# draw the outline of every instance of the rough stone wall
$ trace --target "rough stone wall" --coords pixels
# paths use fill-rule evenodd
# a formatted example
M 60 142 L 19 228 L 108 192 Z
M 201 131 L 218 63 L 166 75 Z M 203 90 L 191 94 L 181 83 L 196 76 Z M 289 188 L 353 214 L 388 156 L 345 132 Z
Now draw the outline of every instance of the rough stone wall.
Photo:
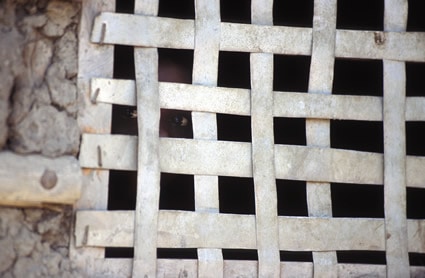
M 58 157 L 64 155 L 77 155 L 79 147 L 80 135 L 76 118 L 78 110 L 77 77 L 77 35 L 81 5 L 80 1 L 36 0 L 0 0 L 0 150 L 8 150 L 23 154 L 38 153 L 48 157 Z M 81 277 L 68 258 L 70 234 L 72 219 L 72 207 L 57 206 L 53 209 L 29 208 L 25 209 L 0 207 L 0 277 Z

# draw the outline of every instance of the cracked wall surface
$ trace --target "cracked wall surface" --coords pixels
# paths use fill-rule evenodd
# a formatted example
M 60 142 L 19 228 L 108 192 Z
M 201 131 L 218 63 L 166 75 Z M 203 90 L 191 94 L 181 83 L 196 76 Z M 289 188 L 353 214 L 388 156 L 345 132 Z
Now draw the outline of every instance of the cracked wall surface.
M 55 158 L 67 155 L 77 155 L 79 149 L 80 133 L 77 121 L 78 106 L 77 79 L 77 34 L 81 5 L 80 1 L 24 0 L 0 0 L 0 150 L 6 150 L 25 155 L 32 154 L 40 154 L 47 157 Z M 51 206 L 47 208 L 14 208 L 0 207 L 0 277 L 81 277 L 68 257 L 72 215 L 72 208 L 68 206 Z

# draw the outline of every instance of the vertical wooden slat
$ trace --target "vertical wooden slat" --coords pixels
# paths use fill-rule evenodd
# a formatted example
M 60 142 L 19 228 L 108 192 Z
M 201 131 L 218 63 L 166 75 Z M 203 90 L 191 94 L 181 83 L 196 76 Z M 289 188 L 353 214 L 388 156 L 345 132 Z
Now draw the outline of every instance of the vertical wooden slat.
M 315 0 L 314 5 L 313 28 L 313 40 L 308 93 L 330 94 L 332 90 L 334 60 L 335 54 L 336 18 L 337 0 Z M 320 217 L 332 217 L 331 191 L 329 183 L 307 182 L 307 199 L 309 216 Z M 307 145 L 312 146 L 330 147 L 330 121 L 326 120 L 306 119 L 306 133 Z M 314 277 L 337 277 L 338 275 L 336 252 L 330 251 L 328 252 L 313 252 L 314 273 Z
M 193 74 L 193 84 L 212 86 L 217 86 L 219 45 L 220 37 L 220 4 L 219 0 L 195 0 L 195 39 Z M 218 190 L 218 176 L 203 176 L 195 175 L 195 210 L 199 212 L 219 213 Z M 198 249 L 198 277 L 223 277 L 223 258 L 221 249 Z M 217 129 L 216 114 L 212 113 L 196 112 L 192 112 L 192 122 L 194 138 L 198 139 L 217 140 Z
M 252 53 L 250 57 L 251 87 L 251 117 L 252 139 L 252 158 L 256 213 L 256 228 L 258 259 L 258 277 L 280 277 L 280 266 L 278 225 L 277 208 L 277 197 L 274 162 L 273 108 L 273 54 L 269 53 Z M 273 25 L 273 1 L 254 0 L 251 4 L 252 24 Z
M 160 182 L 160 169 L 158 153 L 159 141 L 159 127 L 160 113 L 158 83 L 158 53 L 156 48 L 135 48 L 134 53 L 136 78 L 138 134 L 138 160 L 137 183 L 137 198 L 135 212 L 135 223 L 133 271 L 132 271 L 133 277 L 156 277 L 157 271 L 157 233 L 159 206 Z M 137 0 L 135 3 L 135 14 L 151 15 L 154 16 L 158 14 L 158 0 Z
M 397 61 L 383 60 L 384 80 L 383 112 L 384 142 L 384 202 L 386 246 L 387 277 L 409 277 L 410 273 L 409 266 L 407 231 L 406 206 L 406 150 L 405 127 L 406 80 L 405 63 Z M 384 25 L 384 31 L 391 31 L 402 32 L 406 30 L 408 7 L 408 0 L 385 0 Z
M 91 99 L 91 90 L 90 88 L 91 78 L 98 77 L 102 77 L 111 78 L 113 74 L 113 45 L 107 45 L 91 44 L 90 39 L 94 18 L 101 12 L 115 11 L 115 0 L 93 0 L 93 1 L 82 1 L 82 12 L 78 36 L 79 40 L 78 53 L 78 86 L 79 98 L 83 104 L 84 109 L 80 108 L 80 112 L 78 116 L 78 122 L 82 133 L 110 133 L 112 105 L 110 104 L 93 103 Z M 74 210 L 93 209 L 103 210 L 107 208 L 109 171 L 105 170 L 83 169 L 83 184 L 81 197 L 78 202 L 74 205 Z M 70 258 L 82 269 L 89 275 L 94 274 L 97 270 L 94 265 L 95 259 L 104 257 L 104 248 L 75 248 L 74 243 L 74 237 L 71 236 L 70 253 Z

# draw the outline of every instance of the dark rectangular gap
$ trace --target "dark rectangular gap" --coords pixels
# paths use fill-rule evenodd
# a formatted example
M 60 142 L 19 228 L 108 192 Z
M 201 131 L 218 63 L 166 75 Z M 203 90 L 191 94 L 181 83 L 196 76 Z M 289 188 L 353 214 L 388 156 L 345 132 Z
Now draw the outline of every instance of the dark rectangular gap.
M 419 188 L 407 187 L 406 190 L 407 215 L 408 220 L 409 219 L 425 219 L 425 188 Z
M 280 261 L 299 262 L 313 262 L 313 259 L 312 252 L 308 251 L 280 251 Z
M 109 179 L 108 202 L 108 210 L 134 210 L 136 205 L 137 185 L 137 171 L 110 170 L 109 173 Z
M 306 181 L 285 180 L 277 179 L 276 181 L 277 191 L 277 195 L 278 215 L 287 216 L 308 216 L 307 200 L 306 189 Z
M 189 111 L 170 109 L 161 109 L 160 124 L 160 137 L 181 138 L 186 138 L 193 139 L 193 132 L 191 112 Z
M 380 185 L 353 184 L 341 183 L 331 183 L 332 216 L 337 217 L 348 217 L 371 218 L 384 218 L 384 187 Z
M 425 63 L 423 62 L 407 62 L 405 63 L 406 71 L 406 96 L 409 97 L 419 97 L 417 96 L 425 97 L 425 84 L 424 79 L 425 67 Z M 422 13 L 422 18 L 425 18 Z
M 118 13 L 124 13 L 133 14 L 134 12 L 134 0 L 117 0 L 116 3 L 116 7 L 115 11 Z
M 425 156 L 425 122 L 413 121 L 410 121 L 406 122 L 406 151 L 407 155 L 421 156 Z
M 408 0 L 408 15 L 407 26 L 406 30 L 409 32 L 425 32 L 425 27 L 424 6 L 424 1 L 422 0 Z
M 355 95 L 376 96 L 383 97 L 383 65 L 382 60 L 351 59 L 342 58 L 336 58 L 334 66 L 334 76 L 332 93 L 339 95 Z M 357 2 L 355 1 L 344 1 L 347 2 Z
M 337 255 L 337 259 L 338 263 L 355 264 L 370 264 L 385 265 L 386 263 L 386 255 L 384 251 L 336 251 Z
M 220 213 L 247 214 L 255 214 L 255 204 L 254 183 L 252 178 L 230 177 L 218 176 L 219 190 L 219 207 Z
M 172 82 L 190 84 L 192 83 L 193 57 L 193 50 L 175 49 L 158 48 L 158 80 L 162 82 Z
M 421 253 L 416 253 L 410 252 L 409 255 L 409 262 L 410 266 L 425 266 L 425 254 Z
M 369 152 L 383 153 L 384 149 L 383 144 L 384 137 L 383 136 L 383 123 L 374 121 L 364 121 L 342 120 L 330 120 L 330 132 L 331 148 L 345 149 Z
M 134 256 L 134 248 L 130 247 L 106 247 L 105 250 L 105 258 L 133 258 Z
M 194 176 L 192 175 L 175 174 L 167 173 L 161 173 L 160 190 L 159 209 L 166 210 L 178 210 L 193 211 L 195 210 L 194 191 Z
M 157 248 L 157 258 L 160 259 L 196 259 L 198 258 L 197 253 L 197 249 L 195 248 Z
M 113 73 L 113 77 L 119 79 L 128 79 L 135 80 L 135 71 L 134 54 L 134 50 L 133 46 L 121 45 L 114 45 L 114 60 Z
M 136 106 L 117 105 L 113 104 L 112 107 L 111 133 L 111 134 L 132 135 L 138 135 L 137 112 Z
M 276 117 L 272 120 L 274 121 L 273 125 L 274 133 L 274 144 L 298 145 L 306 145 L 306 131 L 305 118 L 292 118 Z
M 374 30 L 381 31 L 383 30 L 384 16 L 384 0 L 357 0 L 353 1 L 348 0 L 344 1 L 338 1 L 337 10 L 337 18 L 336 25 L 337 29 L 367 30 Z
M 217 136 L 218 140 L 229 141 L 247 142 L 251 142 L 251 116 L 245 116 L 226 114 L 222 114 L 216 113 L 217 123 Z
M 312 27 L 313 19 L 313 14 L 314 0 L 274 0 L 273 5 L 273 24 L 276 25 L 290 26 L 305 27 Z
M 184 19 L 195 19 L 195 9 L 194 0 L 178 0 L 180 1 L 172 0 L 161 0 L 159 1 L 158 12 L 158 16 L 160 17 L 164 17 Z
M 251 24 L 251 0 L 220 0 L 220 9 L 221 21 L 224 22 L 242 23 Z
M 258 261 L 258 255 L 257 250 L 253 249 L 222 249 L 223 259 L 226 260 L 249 260 Z
M 239 52 L 219 51 L 218 72 L 218 86 L 223 87 L 241 88 L 250 89 L 251 86 L 250 81 L 250 53 Z
M 273 89 L 275 91 L 308 92 L 309 75 L 310 71 L 311 56 L 293 55 L 280 55 L 274 54 L 274 66 Z

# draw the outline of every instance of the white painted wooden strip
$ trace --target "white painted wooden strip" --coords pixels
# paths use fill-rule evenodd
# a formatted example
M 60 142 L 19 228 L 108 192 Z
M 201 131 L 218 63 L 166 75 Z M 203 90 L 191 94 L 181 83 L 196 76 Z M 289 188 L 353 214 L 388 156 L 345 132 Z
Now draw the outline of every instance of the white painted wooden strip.
M 160 106 L 159 104 L 158 81 L 158 51 L 154 48 L 134 48 L 134 55 L 136 78 L 137 104 L 138 138 L 137 183 L 137 195 L 134 221 L 135 225 L 133 271 L 133 277 L 155 277 L 157 268 L 156 264 L 157 260 L 157 233 L 160 187 L 159 141 Z M 142 6 L 139 11 L 135 9 L 135 13 L 151 12 L 153 9 L 157 14 L 158 6 L 158 0 L 138 0 L 138 5 Z
M 425 97 L 407 97 L 406 100 L 406 113 L 405 118 L 406 116 L 406 121 L 425 121 Z
M 400 61 L 410 61 L 425 62 L 425 53 L 423 50 L 423 45 L 425 45 L 425 32 L 395 32 L 389 30 L 385 32 L 371 31 L 337 30 L 336 37 L 336 51 L 335 53 L 336 57 L 374 59 L 384 59 Z
M 425 188 L 425 157 L 415 156 L 407 156 L 406 161 L 406 186 L 410 187 Z
M 385 250 L 385 228 L 383 219 L 357 218 L 326 218 L 304 217 L 289 217 L 279 216 L 279 249 L 290 251 L 368 250 Z M 256 249 L 255 216 L 251 215 L 221 214 L 202 213 L 185 211 L 164 211 L 159 212 L 158 233 L 158 248 L 217 248 Z M 133 239 L 134 211 L 78 211 L 76 217 L 75 237 L 77 246 L 113 246 L 129 247 L 133 246 Z M 425 220 L 408 220 L 409 240 L 409 252 L 425 253 Z
M 6 151 L 1 151 L 0 156 L 0 205 L 17 206 L 41 206 L 51 204 L 73 204 L 77 201 L 81 194 L 82 188 L 82 172 L 76 158 L 72 156 L 65 156 L 57 158 L 49 158 L 38 155 L 21 155 Z
M 195 84 L 200 84 L 208 86 L 216 86 L 218 75 L 218 64 L 220 33 L 220 0 L 195 0 L 195 41 L 192 82 Z M 214 176 L 194 175 L 195 197 L 195 211 L 202 212 L 219 213 L 219 208 L 218 176 Z M 201 248 L 197 250 L 198 258 L 198 277 L 205 277 L 218 278 L 223 277 L 224 272 L 222 251 L 219 249 L 211 249 Z M 217 122 L 216 115 L 212 113 L 196 112 L 192 112 L 193 137 L 197 139 L 202 139 L 217 140 Z

